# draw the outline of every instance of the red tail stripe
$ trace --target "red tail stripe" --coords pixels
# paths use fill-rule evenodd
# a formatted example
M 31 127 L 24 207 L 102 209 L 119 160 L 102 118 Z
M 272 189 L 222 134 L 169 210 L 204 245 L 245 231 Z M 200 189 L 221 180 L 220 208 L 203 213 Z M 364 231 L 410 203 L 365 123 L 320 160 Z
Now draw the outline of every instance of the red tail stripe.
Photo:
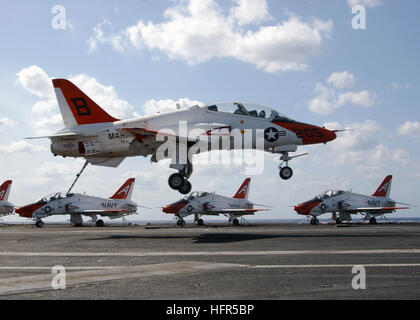
M 118 119 L 112 117 L 100 107 L 91 99 L 70 81 L 63 79 L 54 79 L 53 82 L 54 88 L 59 88 L 62 92 L 71 111 L 78 125 L 112 122 L 118 121 Z
M 0 189 L 0 201 L 3 201 L 7 193 L 7 191 L 9 187 L 12 183 L 12 181 L 10 180 L 5 181 L 1 186 Z
M 128 194 L 129 194 L 135 180 L 136 179 L 132 178 L 128 180 L 123 184 L 123 186 L 109 199 L 118 200 L 123 200 L 127 199 Z
M 378 197 L 386 197 L 388 190 L 390 186 L 390 183 L 392 179 L 392 175 L 390 175 L 385 178 L 385 179 L 373 195 L 373 196 Z
M 246 196 L 248 191 L 249 185 L 249 184 L 251 180 L 250 178 L 247 178 L 243 183 L 233 198 L 240 199 L 245 199 Z

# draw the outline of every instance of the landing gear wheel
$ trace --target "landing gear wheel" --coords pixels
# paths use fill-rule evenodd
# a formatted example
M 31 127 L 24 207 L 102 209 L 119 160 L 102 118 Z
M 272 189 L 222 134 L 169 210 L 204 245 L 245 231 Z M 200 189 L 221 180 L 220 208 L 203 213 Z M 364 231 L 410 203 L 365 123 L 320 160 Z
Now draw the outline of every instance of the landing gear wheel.
M 42 228 L 44 227 L 44 225 L 43 221 L 39 220 L 40 221 L 36 221 L 35 225 L 37 226 L 35 227 Z
M 185 183 L 179 190 L 180 193 L 185 195 L 190 193 L 192 189 L 192 186 L 190 182 L 189 181 L 185 181 Z
M 342 224 L 342 222 L 340 218 L 336 218 L 336 225 L 338 225 Z
M 319 225 L 319 220 L 318 219 L 314 217 L 313 219 L 312 217 L 310 224 L 313 225 Z
M 81 223 L 75 223 L 74 227 L 75 227 L 79 228 L 83 226 L 83 224 Z
M 179 222 L 179 226 L 184 227 L 185 227 L 186 223 L 184 220 L 180 220 Z
M 96 226 L 99 227 L 104 227 L 104 221 L 103 220 L 99 220 L 97 221 L 96 222 Z
M 234 219 L 233 221 L 233 225 L 238 226 L 240 224 L 238 219 Z
M 372 217 L 370 220 L 370 224 L 374 224 L 372 225 L 377 224 L 377 222 L 376 218 Z
M 203 219 L 199 219 L 198 218 L 197 223 L 199 226 L 203 226 L 204 224 L 204 223 Z
M 293 170 L 289 167 L 283 167 L 280 171 L 280 177 L 284 180 L 289 180 L 293 175 Z
M 174 190 L 179 190 L 185 185 L 186 181 L 183 175 L 179 174 L 180 173 L 175 173 L 170 176 L 168 182 L 170 187 Z

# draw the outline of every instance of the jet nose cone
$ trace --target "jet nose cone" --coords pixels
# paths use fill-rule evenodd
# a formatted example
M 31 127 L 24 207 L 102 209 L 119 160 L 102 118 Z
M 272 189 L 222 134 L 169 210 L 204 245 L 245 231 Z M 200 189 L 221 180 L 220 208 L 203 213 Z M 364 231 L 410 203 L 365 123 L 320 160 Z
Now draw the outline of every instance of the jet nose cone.
M 35 210 L 32 210 L 32 205 L 28 206 L 21 207 L 15 210 L 15 213 L 19 214 L 20 216 L 28 218 L 32 218 L 32 215 Z
M 317 205 L 321 203 L 320 201 L 313 201 L 315 202 L 310 202 L 302 204 L 300 204 L 294 207 L 294 209 L 298 214 L 303 215 L 310 215 L 312 211 Z
M 161 210 L 165 213 L 172 214 L 176 214 L 183 208 L 188 204 L 188 201 L 180 201 L 166 206 Z
M 323 128 L 324 137 L 325 139 L 325 143 L 335 140 L 337 137 L 336 131 L 333 131 Z
M 174 209 L 172 205 L 166 205 L 168 206 L 163 207 L 162 211 L 165 213 L 177 213 L 173 211 L 175 210 Z
M 22 217 L 28 218 L 32 218 L 35 211 L 41 207 L 45 205 L 43 204 L 32 204 L 30 205 L 21 207 L 15 210 L 15 213 L 19 214 Z
M 294 207 L 294 210 L 299 214 L 304 214 L 302 213 L 303 211 L 303 205 L 298 205 Z

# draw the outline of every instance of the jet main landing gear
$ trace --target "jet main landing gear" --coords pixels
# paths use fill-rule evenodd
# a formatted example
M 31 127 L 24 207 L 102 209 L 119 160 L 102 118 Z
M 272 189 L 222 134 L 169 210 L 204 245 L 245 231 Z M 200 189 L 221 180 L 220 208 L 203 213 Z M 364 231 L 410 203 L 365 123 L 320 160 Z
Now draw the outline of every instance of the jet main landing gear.
M 104 225 L 105 225 L 103 220 L 97 220 L 96 222 L 96 226 L 99 227 L 104 227 Z
M 170 187 L 174 190 L 178 190 L 181 194 L 188 194 L 190 193 L 192 189 L 192 185 L 191 184 L 188 180 L 191 175 L 193 171 L 192 163 L 191 165 L 190 163 L 186 165 L 172 165 L 169 167 L 180 170 L 179 171 L 179 173 L 172 174 L 169 178 L 168 183 Z
M 201 218 L 200 217 L 197 213 L 195 216 L 195 219 L 194 219 L 197 224 L 197 225 L 202 226 L 204 225 L 204 220 Z

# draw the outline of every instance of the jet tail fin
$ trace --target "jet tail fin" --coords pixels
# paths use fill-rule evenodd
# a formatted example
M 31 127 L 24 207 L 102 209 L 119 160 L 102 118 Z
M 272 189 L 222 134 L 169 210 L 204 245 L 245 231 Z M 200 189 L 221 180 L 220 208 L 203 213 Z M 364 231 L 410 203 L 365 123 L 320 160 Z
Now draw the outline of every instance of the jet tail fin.
M 236 193 L 233 198 L 238 199 L 248 199 L 249 190 L 250 186 L 251 179 L 249 178 L 247 178 L 243 183 Z
M 118 121 L 118 119 L 112 117 L 70 81 L 63 79 L 54 79 L 53 82 L 54 88 L 61 113 L 64 121 L 65 127 L 73 127 L 79 125 L 113 122 Z
M 7 201 L 9 196 L 10 191 L 12 182 L 11 180 L 7 180 L 9 181 L 5 181 L 0 187 L 0 202 L 5 201 Z
M 121 187 L 110 199 L 117 200 L 131 200 L 132 192 L 134 187 L 135 179 L 136 178 L 130 178 L 132 179 L 128 179 Z
M 390 196 L 392 180 L 393 176 L 391 175 L 390 175 L 385 178 L 385 179 L 374 194 L 371 196 L 378 197 L 388 197 Z

